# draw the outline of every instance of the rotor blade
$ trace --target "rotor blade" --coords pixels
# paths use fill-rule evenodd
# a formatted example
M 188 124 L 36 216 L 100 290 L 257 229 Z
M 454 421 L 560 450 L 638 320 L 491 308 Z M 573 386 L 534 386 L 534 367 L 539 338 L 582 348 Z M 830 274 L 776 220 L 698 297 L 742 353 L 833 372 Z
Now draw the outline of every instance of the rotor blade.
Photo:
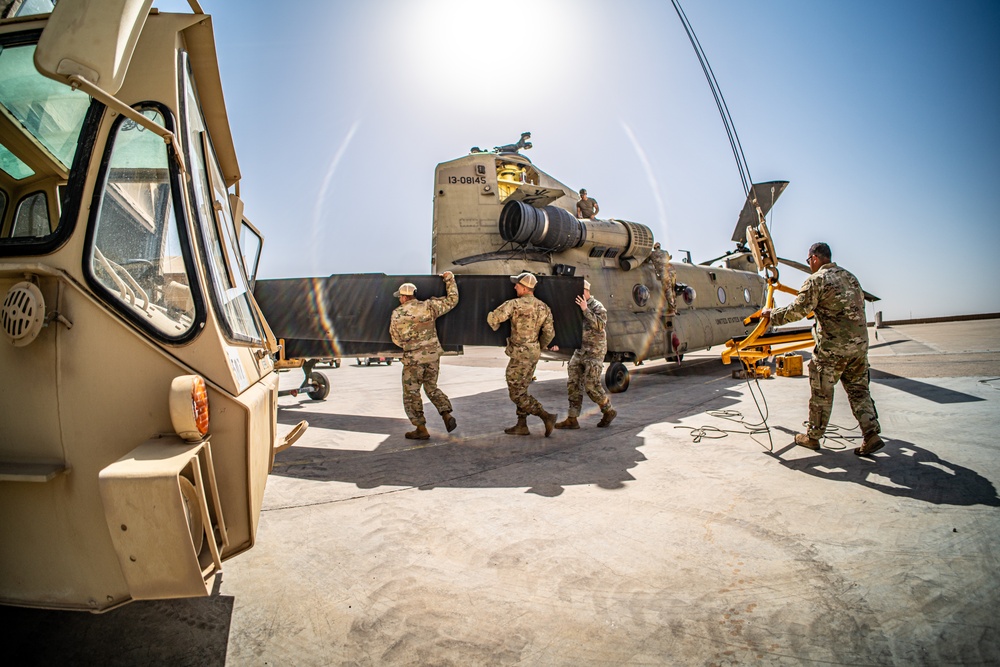
M 746 247 L 741 245 L 735 249 L 727 252 L 722 255 L 715 258 L 700 262 L 699 263 L 700 266 L 709 266 L 718 261 L 745 254 L 749 252 Z
M 800 262 L 779 257 L 778 262 L 799 270 L 810 275 L 811 270 L 808 266 Z M 880 298 L 862 289 L 865 300 L 873 303 L 880 300 Z
M 756 227 L 759 221 L 752 197 L 756 197 L 757 203 L 765 217 L 788 184 L 788 181 L 772 181 L 761 183 L 753 184 L 753 191 L 748 197 L 740 214 L 732 240 L 741 244 L 746 243 L 746 226 Z
M 725 259 L 734 254 L 736 254 L 732 252 L 728 252 L 720 256 L 715 258 L 700 262 L 699 263 L 700 266 L 711 266 L 714 262 Z
M 797 261 L 791 260 L 784 258 L 778 257 L 778 262 L 799 270 L 807 274 L 811 274 L 811 269 L 807 265 Z

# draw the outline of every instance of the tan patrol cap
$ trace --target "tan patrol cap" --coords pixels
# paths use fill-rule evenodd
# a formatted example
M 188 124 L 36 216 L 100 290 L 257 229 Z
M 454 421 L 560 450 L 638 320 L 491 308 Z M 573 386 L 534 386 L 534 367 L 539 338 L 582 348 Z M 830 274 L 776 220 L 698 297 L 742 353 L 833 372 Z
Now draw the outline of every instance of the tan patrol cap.
M 402 295 L 408 296 L 412 296 L 416 291 L 416 286 L 412 283 L 403 283 L 399 288 L 393 295 L 396 299 Z
M 584 289 L 589 290 L 591 289 L 591 283 L 587 280 L 585 278 L 584 283 Z
M 516 276 L 510 276 L 511 282 L 516 284 L 519 283 L 530 289 L 534 289 L 537 283 L 537 279 L 535 275 L 529 272 L 524 272 Z

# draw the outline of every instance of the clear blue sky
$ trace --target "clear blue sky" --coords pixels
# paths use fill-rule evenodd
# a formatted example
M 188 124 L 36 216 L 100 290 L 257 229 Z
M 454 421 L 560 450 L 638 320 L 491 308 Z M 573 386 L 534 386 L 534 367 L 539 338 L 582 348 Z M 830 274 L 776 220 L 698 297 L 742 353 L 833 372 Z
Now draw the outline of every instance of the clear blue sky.
M 434 166 L 468 152 L 516 141 L 521 131 L 532 131 L 532 162 L 574 188 L 587 187 L 605 216 L 645 223 L 674 255 L 686 248 L 697 262 L 726 252 L 744 196 L 722 123 L 704 76 L 669 0 L 539 0 L 506 4 L 473 0 L 286 0 L 280 3 L 202 1 L 203 9 L 213 15 L 225 93 L 244 180 L 241 186 L 249 217 L 266 235 L 260 276 L 270 278 L 358 272 L 429 273 Z M 1000 312 L 1000 3 L 990 0 L 923 1 L 919 0 L 687 0 L 683 4 L 721 86 L 755 181 L 782 179 L 791 182 L 769 221 L 779 255 L 803 261 L 813 240 L 830 242 L 835 260 L 855 273 L 888 319 Z M 804 275 L 786 268 L 782 280 L 797 288 Z M 162 11 L 178 6 L 177 0 L 156 0 Z

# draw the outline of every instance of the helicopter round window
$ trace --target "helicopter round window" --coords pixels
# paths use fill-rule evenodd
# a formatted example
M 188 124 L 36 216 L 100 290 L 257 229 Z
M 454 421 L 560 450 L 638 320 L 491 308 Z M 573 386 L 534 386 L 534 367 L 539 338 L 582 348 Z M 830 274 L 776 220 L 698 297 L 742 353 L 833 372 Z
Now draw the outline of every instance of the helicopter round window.
M 632 294 L 634 302 L 640 307 L 645 307 L 649 300 L 650 294 L 649 289 L 644 285 L 638 284 L 633 287 Z
M 748 288 L 744 288 L 743 293 L 744 299 L 746 303 L 750 303 L 751 296 L 750 291 Z
M 724 288 L 720 286 L 718 289 L 718 298 L 720 303 L 724 304 L 726 301 L 726 293 Z

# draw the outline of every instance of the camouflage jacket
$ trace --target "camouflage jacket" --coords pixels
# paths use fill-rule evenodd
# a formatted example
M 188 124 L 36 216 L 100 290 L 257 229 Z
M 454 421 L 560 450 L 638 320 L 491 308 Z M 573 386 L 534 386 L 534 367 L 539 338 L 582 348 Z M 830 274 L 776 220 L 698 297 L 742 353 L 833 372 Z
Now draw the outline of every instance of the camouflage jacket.
M 511 320 L 511 335 L 508 339 L 507 353 L 510 357 L 512 347 L 523 346 L 535 350 L 548 347 L 555 336 L 552 313 L 549 307 L 531 293 L 505 302 L 487 315 L 487 322 L 495 332 L 504 321 Z
M 669 253 L 661 249 L 657 250 L 653 250 L 649 256 L 649 260 L 652 264 L 657 278 L 661 280 L 666 275 L 669 258 Z
M 606 325 L 608 317 L 607 312 L 603 304 L 591 296 L 587 301 L 587 310 L 582 312 L 584 320 L 583 324 L 582 343 L 579 352 L 586 357 L 597 359 L 603 362 L 607 352 L 607 344 Z
M 815 353 L 821 356 L 845 356 L 868 352 L 868 335 L 863 294 L 860 284 L 854 275 L 830 261 L 805 280 L 795 300 L 787 306 L 773 309 L 770 319 L 772 325 L 777 326 L 802 319 L 812 311 L 815 315 L 816 323 L 812 332 L 816 343 Z
M 414 299 L 402 304 L 392 312 L 390 324 L 390 334 L 394 343 L 404 350 L 403 363 L 424 363 L 437 360 L 443 351 L 438 340 L 435 320 L 455 307 L 459 299 L 456 281 L 453 276 L 445 280 L 446 297 L 433 297 L 422 301 Z

